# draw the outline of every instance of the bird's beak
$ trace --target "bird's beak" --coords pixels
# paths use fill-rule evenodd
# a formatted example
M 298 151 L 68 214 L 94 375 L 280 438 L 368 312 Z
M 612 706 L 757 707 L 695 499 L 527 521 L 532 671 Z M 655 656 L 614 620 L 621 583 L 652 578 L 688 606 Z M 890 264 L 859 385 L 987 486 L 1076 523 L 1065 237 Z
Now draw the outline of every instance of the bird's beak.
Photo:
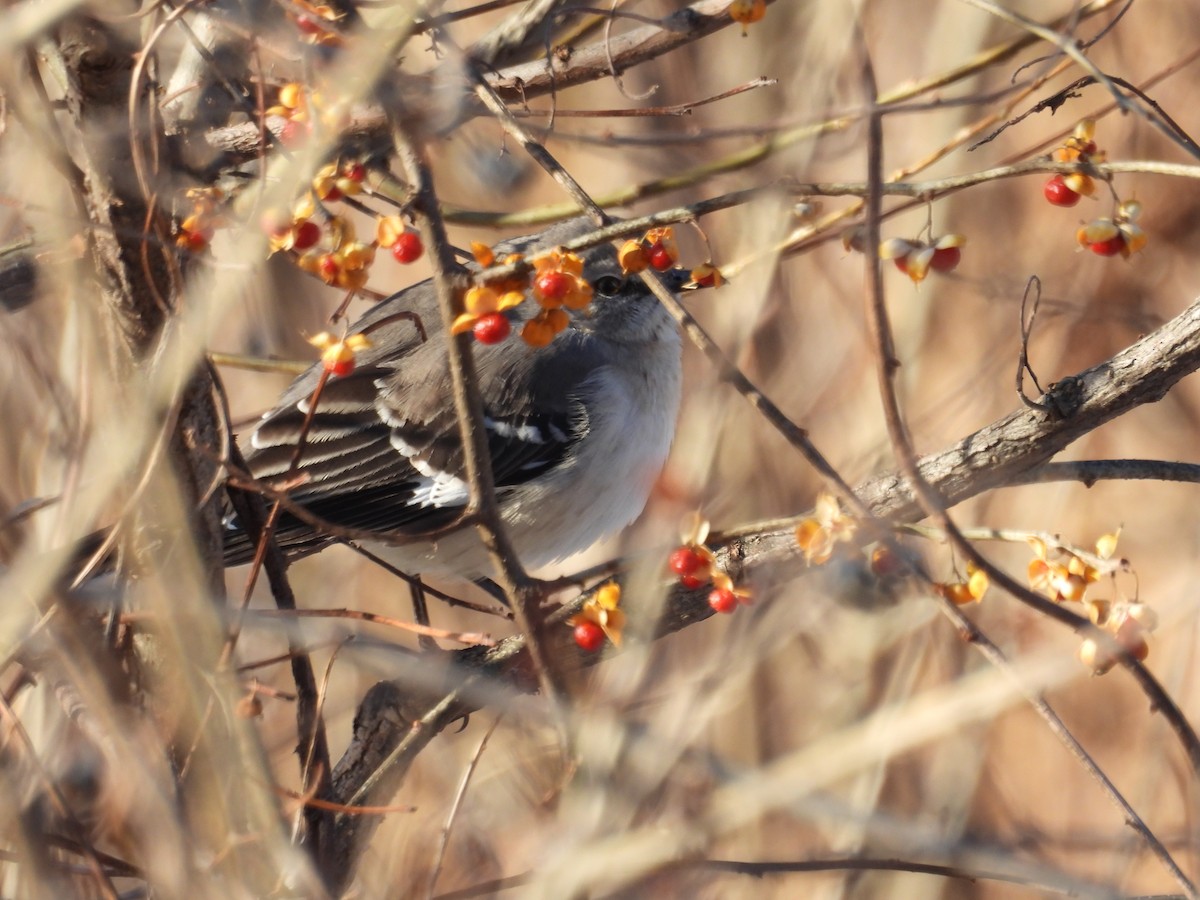
M 688 270 L 677 267 L 658 273 L 659 278 L 672 293 L 679 293 L 685 290 L 694 290 L 701 286 L 694 283 Z

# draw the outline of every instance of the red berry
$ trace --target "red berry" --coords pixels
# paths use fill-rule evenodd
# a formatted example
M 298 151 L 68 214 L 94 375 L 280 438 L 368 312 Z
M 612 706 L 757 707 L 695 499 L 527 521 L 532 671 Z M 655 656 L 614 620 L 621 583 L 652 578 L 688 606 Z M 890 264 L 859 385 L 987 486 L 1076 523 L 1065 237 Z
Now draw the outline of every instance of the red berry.
M 397 261 L 403 264 L 409 264 L 419 259 L 423 252 L 423 246 L 418 232 L 406 230 L 398 236 L 391 248 L 392 254 Z
M 306 250 L 316 245 L 321 235 L 321 228 L 317 223 L 306 219 L 294 226 L 292 247 L 298 250 Z
M 908 265 L 907 256 L 902 256 L 900 257 L 896 257 L 893 261 L 896 268 L 903 273 L 908 274 Z
M 492 345 L 503 341 L 509 334 L 511 330 L 511 324 L 509 320 L 503 313 L 493 312 L 482 316 L 474 323 L 473 332 L 476 340 L 483 344 Z
M 310 128 L 307 123 L 289 119 L 283 126 L 279 136 L 280 140 L 285 146 L 292 147 L 296 146 L 304 141 L 308 136 L 310 132 Z
M 360 163 L 351 163 L 343 166 L 343 177 L 353 182 L 361 183 L 365 180 L 366 174 L 366 168 Z
M 1120 254 L 1124 248 L 1125 244 L 1124 237 L 1119 234 L 1104 241 L 1094 242 L 1089 245 L 1089 249 L 1095 254 L 1108 257 Z
M 681 575 L 678 580 L 681 586 L 690 590 L 699 588 L 708 583 L 707 572 L 704 577 L 697 575 Z
M 653 245 L 649 248 L 649 258 L 651 266 L 659 271 L 664 271 L 670 269 L 674 264 L 674 260 L 668 250 L 660 242 Z
M 668 566 L 673 573 L 680 576 L 693 575 L 704 565 L 704 557 L 691 547 L 684 546 L 678 548 L 671 553 L 668 562 Z
M 870 558 L 870 570 L 878 577 L 887 577 L 896 575 L 903 571 L 903 564 L 899 557 L 887 546 L 880 546 L 873 551 Z
M 948 247 L 935 250 L 930 261 L 930 267 L 936 271 L 945 272 L 951 271 L 957 267 L 961 258 L 961 250 L 957 247 Z
M 180 244 L 188 251 L 194 253 L 203 251 L 207 247 L 209 242 L 205 235 L 199 232 L 182 232 Z
M 538 275 L 535 281 L 535 288 L 542 298 L 553 301 L 562 301 L 570 291 L 572 286 L 572 278 L 565 273 L 557 271 L 545 271 Z
M 320 259 L 318 263 L 318 274 L 328 283 L 332 283 L 336 278 L 340 270 L 340 264 L 337 259 L 333 254 L 324 254 Z
M 1043 190 L 1045 198 L 1053 205 L 1063 207 L 1074 207 L 1079 201 L 1081 195 L 1076 192 L 1066 185 L 1062 175 L 1057 173 L 1045 183 Z
M 302 33 L 310 35 L 318 35 L 323 33 L 323 29 L 313 17 L 305 15 L 301 15 L 296 18 L 296 24 L 298 28 Z
M 604 632 L 596 623 L 589 621 L 583 621 L 574 626 L 574 640 L 581 649 L 588 652 L 594 652 L 602 646 L 604 641 Z
M 343 192 L 336 185 L 330 184 L 321 198 L 325 202 L 335 202 L 343 198 Z
M 343 377 L 352 373 L 355 367 L 355 363 L 352 358 L 345 360 L 340 360 L 332 363 L 326 364 L 325 368 L 332 376 Z
M 717 588 L 710 592 L 708 598 L 708 602 L 711 608 L 719 613 L 729 614 L 736 610 L 737 606 L 739 605 L 737 596 L 733 591 L 727 588 Z

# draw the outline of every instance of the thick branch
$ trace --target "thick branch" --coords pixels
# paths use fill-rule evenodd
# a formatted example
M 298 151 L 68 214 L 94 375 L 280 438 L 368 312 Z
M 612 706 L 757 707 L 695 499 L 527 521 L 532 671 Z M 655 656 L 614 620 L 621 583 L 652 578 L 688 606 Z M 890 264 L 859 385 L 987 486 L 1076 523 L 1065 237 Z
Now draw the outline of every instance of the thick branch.
M 1020 475 L 1044 463 L 1081 436 L 1140 405 L 1160 400 L 1181 378 L 1200 368 L 1200 301 L 1196 301 L 1175 318 L 1106 361 L 1054 384 L 1043 401 L 1053 414 L 1023 407 L 971 434 L 951 448 L 921 458 L 919 465 L 922 478 L 935 487 L 948 508 L 978 494 L 1022 480 Z M 858 487 L 857 492 L 879 515 L 897 521 L 913 521 L 921 517 L 920 508 L 897 472 L 874 477 Z

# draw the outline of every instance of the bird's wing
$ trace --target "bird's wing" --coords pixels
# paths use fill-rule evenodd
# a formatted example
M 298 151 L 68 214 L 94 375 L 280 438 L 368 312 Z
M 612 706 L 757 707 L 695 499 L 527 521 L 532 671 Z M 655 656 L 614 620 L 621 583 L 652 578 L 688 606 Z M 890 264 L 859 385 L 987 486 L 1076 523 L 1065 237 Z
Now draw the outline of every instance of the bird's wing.
M 451 522 L 469 498 L 456 417 L 446 389 L 426 383 L 425 387 L 441 398 L 431 416 L 402 416 L 388 400 L 399 389 L 394 371 L 373 366 L 327 381 L 310 419 L 311 394 L 267 414 L 252 435 L 248 461 L 252 474 L 261 481 L 294 484 L 287 494 L 318 518 L 344 528 L 403 534 L 424 532 Z M 573 444 L 587 428 L 581 409 L 523 408 L 517 411 L 500 402 L 485 405 L 485 424 L 494 479 L 501 493 L 537 478 L 562 462 Z M 277 525 L 276 538 L 285 551 L 302 554 L 314 551 L 331 540 L 295 515 L 283 515 Z M 251 559 L 254 546 L 233 522 L 226 539 L 226 562 L 231 565 Z M 299 454 L 296 449 L 307 419 L 308 425 Z

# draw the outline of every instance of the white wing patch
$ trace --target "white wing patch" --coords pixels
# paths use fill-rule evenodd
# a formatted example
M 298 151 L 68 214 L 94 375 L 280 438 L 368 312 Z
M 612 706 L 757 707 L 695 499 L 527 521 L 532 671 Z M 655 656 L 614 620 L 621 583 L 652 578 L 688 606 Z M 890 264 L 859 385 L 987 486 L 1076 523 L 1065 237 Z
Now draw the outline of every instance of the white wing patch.
M 469 488 L 464 480 L 448 472 L 437 470 L 427 461 L 419 457 L 419 449 L 409 444 L 396 432 L 391 433 L 390 442 L 394 449 L 407 459 L 414 469 L 423 476 L 417 482 L 409 501 L 410 505 L 424 507 L 464 506 L 469 498 Z
M 546 444 L 546 437 L 542 429 L 534 424 L 513 425 L 512 423 L 485 417 L 484 422 L 485 428 L 494 432 L 505 439 L 515 440 L 538 445 Z M 553 439 L 563 442 L 567 441 L 566 436 L 558 429 L 551 425 Z
M 435 507 L 464 506 L 469 498 L 469 488 L 463 480 L 444 472 L 421 478 L 414 489 L 409 503 L 414 506 Z

